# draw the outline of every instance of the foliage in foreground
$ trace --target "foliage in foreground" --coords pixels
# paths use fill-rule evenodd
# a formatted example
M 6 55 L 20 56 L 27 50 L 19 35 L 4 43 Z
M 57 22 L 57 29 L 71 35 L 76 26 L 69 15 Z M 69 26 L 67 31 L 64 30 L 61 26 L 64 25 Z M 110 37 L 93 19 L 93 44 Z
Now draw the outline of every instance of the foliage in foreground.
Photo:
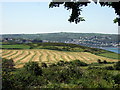
M 3 78 L 2 76 L 3 84 L 3 89 L 6 90 L 11 89 L 9 88 L 13 89 L 11 90 L 19 88 L 22 89 L 28 88 L 26 89 L 39 88 L 120 88 L 120 71 L 113 70 L 101 69 L 97 68 L 89 69 L 85 69 L 81 68 L 84 66 L 80 66 L 80 62 L 77 60 L 76 60 L 70 63 L 69 62 L 66 64 L 61 61 L 56 64 L 56 66 L 47 66 L 44 64 L 43 63 L 41 67 L 37 62 L 29 62 L 25 64 L 23 68 L 17 69 L 12 69 L 8 71 L 7 69 L 11 69 L 9 67 L 10 64 L 8 64 L 7 63 L 8 67 L 3 67 L 3 72 L 2 70 Z M 5 59 L 3 59 L 3 66 L 5 66 L 7 61 L 9 61 Z M 114 69 L 119 63 L 119 62 L 114 65 Z M 11 63 L 13 68 L 14 68 L 13 64 L 15 63 Z M 10 61 L 12 62 L 12 60 L 8 60 Z M 89 65 L 88 66 L 89 68 Z M 116 73 L 113 73 L 114 72 Z

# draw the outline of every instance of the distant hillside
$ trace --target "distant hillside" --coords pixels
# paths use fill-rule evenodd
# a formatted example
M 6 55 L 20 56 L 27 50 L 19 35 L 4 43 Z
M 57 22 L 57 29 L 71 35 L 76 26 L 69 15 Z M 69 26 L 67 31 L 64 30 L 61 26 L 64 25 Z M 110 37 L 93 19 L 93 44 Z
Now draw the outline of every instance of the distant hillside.
M 50 33 L 36 34 L 3 34 L 2 37 L 5 38 L 17 38 L 32 39 L 38 39 L 51 41 L 55 41 L 62 42 L 74 39 L 86 38 L 90 38 L 99 37 L 99 38 L 104 37 L 107 39 L 110 38 L 112 42 L 113 41 L 118 41 L 118 35 L 116 34 L 108 34 L 94 33 L 71 33 L 62 32 L 58 33 Z

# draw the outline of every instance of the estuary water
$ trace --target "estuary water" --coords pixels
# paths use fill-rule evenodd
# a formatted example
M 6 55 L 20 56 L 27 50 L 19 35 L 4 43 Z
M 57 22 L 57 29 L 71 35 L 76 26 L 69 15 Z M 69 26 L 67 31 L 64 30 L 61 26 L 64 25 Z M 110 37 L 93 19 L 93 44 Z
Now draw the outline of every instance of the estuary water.
M 114 52 L 120 54 L 120 47 L 102 47 L 99 49 L 102 49 Z

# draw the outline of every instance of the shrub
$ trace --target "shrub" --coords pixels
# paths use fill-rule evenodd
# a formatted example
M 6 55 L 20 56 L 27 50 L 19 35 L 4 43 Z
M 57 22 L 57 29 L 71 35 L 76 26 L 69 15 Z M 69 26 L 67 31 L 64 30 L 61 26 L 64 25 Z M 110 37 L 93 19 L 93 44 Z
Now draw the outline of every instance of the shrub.
M 120 61 L 118 61 L 114 66 L 116 70 L 120 70 Z
M 87 66 L 89 65 L 79 60 L 73 60 L 75 61 L 71 61 L 69 62 L 73 65 L 80 66 Z
M 25 64 L 24 67 L 29 73 L 36 75 L 42 75 L 42 70 L 39 66 L 37 62 L 29 62 Z
M 99 59 L 96 61 L 100 64 L 102 64 L 102 61 Z
M 35 78 L 35 76 L 27 71 L 25 71 L 27 70 L 23 68 L 15 72 L 14 77 L 14 84 L 16 88 L 21 88 L 29 86 L 32 81 L 33 83 L 33 81 Z
M 49 64 L 49 67 L 53 67 L 58 66 L 54 63 L 53 62 L 50 66 Z
M 82 69 L 79 68 L 74 66 L 69 66 L 61 70 L 59 70 L 57 74 L 58 74 L 56 78 L 59 82 L 69 83 L 72 79 L 73 80 L 81 78 L 81 77 L 83 73 Z
M 79 68 L 79 67 L 67 65 L 67 66 L 62 67 L 62 68 L 57 66 L 43 69 L 43 76 L 45 76 L 45 77 L 49 82 L 56 83 L 69 83 L 71 79 L 72 80 L 77 79 L 81 77 L 83 73 L 82 69 Z
M 11 59 L 2 59 L 2 69 L 5 71 L 10 71 L 16 69 L 14 67 L 15 65 L 13 60 Z
M 30 83 L 28 87 L 32 89 L 32 86 L 34 88 L 35 87 L 40 88 L 40 86 L 48 84 L 47 80 L 42 76 L 37 76 L 39 77 L 35 77 L 31 83 Z
M 75 66 L 87 66 L 89 65 L 85 63 L 80 61 L 81 60 L 77 60 L 69 61 L 70 62 L 60 60 L 60 61 L 56 63 L 58 64 L 53 64 L 49 66 L 70 66 L 68 65 Z
M 107 64 L 107 61 L 105 60 L 102 62 L 105 64 Z
M 15 65 L 12 59 L 2 59 L 2 88 L 3 90 L 7 90 L 10 89 L 11 90 L 12 87 L 14 87 L 14 81 L 11 77 L 14 75 L 11 73 L 15 68 L 14 67 Z M 0 71 L 0 73 L 1 73 L 1 72 Z M 0 79 L 1 79 L 1 78 L 0 77 Z
M 106 67 L 105 68 L 105 69 L 110 70 L 114 70 L 114 67 L 112 66 L 108 66 Z
M 104 69 L 102 67 L 90 66 L 86 69 L 90 70 L 88 69 Z
M 116 84 L 120 84 L 120 74 L 118 74 L 113 77 L 115 81 Z
M 65 64 L 65 62 L 61 60 L 59 62 L 58 61 L 56 65 L 60 66 L 64 66 Z
M 41 63 L 41 67 L 46 68 L 47 68 L 47 64 L 45 63 Z

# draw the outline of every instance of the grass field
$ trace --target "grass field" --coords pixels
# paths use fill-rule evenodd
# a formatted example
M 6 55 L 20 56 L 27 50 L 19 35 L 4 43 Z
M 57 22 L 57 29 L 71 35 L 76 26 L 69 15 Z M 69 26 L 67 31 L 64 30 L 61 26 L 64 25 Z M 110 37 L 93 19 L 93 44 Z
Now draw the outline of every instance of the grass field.
M 106 52 L 108 53 L 104 53 L 98 54 L 98 55 L 110 58 L 116 59 L 120 59 L 120 55 L 119 57 L 120 54 L 113 53 L 111 52 Z
M 18 50 L 6 50 L 2 49 L 4 50 L 0 50 L 0 54 L 2 55 L 2 58 L 11 59 L 13 59 L 16 65 L 16 67 L 20 67 L 24 65 L 26 62 L 33 61 L 40 62 L 38 63 L 44 62 L 49 64 L 52 63 L 56 63 L 61 60 L 68 61 L 75 60 L 77 59 L 84 62 L 89 64 L 92 63 L 96 63 L 99 58 L 102 61 L 107 60 L 105 61 L 111 62 L 115 62 L 119 60 L 117 59 L 112 59 L 100 56 L 95 55 L 87 52 L 73 52 L 57 51 L 53 50 L 39 49 L 34 49 Z
M 5 49 L 29 49 L 31 47 L 27 45 L 21 45 L 15 44 L 17 45 L 2 45 L 2 48 Z
M 70 52 L 89 52 L 96 55 L 105 57 L 113 59 L 120 59 L 120 54 L 119 54 L 112 52 L 100 49 L 95 48 L 91 48 L 78 45 L 74 44 L 70 44 L 60 43 L 36 43 L 22 44 L 9 44 L 11 43 L 4 42 L 3 45 L 1 45 L 0 49 L 10 49 L 11 51 L 11 49 L 15 50 L 19 49 L 23 50 L 21 49 L 40 49 L 41 50 L 42 49 L 53 50 L 57 51 L 55 50 L 59 51 Z

